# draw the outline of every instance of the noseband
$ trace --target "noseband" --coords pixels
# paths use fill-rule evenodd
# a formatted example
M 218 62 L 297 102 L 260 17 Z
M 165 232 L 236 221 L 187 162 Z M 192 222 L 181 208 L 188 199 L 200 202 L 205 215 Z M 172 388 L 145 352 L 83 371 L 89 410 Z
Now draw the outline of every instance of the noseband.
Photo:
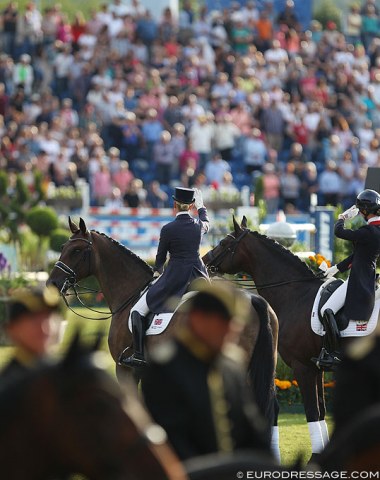
M 77 274 L 73 269 L 63 262 L 59 260 L 55 264 L 54 266 L 62 271 L 68 275 L 66 278 L 60 291 L 61 294 L 64 294 L 69 288 L 74 287 L 77 283 Z M 90 260 L 91 260 L 90 256 L 92 248 L 91 248 L 93 243 L 90 234 L 90 240 L 83 238 L 73 238 L 69 239 L 69 242 L 77 241 L 81 241 L 85 242 L 89 246 L 82 252 L 84 253 L 78 261 L 74 268 L 77 268 L 81 262 L 85 260 L 88 253 L 88 258 L 89 270 L 90 268 Z
M 249 233 L 250 229 L 245 229 L 238 237 L 234 237 L 231 233 L 226 236 L 233 239 L 229 246 L 221 251 L 215 255 L 212 251 L 208 252 L 208 255 L 210 255 L 211 261 L 207 264 L 207 268 L 212 274 L 216 274 L 219 270 L 219 267 L 227 254 L 231 254 L 231 259 L 235 253 L 237 247 L 241 240 Z M 220 243 L 219 245 L 221 248 L 222 246 Z

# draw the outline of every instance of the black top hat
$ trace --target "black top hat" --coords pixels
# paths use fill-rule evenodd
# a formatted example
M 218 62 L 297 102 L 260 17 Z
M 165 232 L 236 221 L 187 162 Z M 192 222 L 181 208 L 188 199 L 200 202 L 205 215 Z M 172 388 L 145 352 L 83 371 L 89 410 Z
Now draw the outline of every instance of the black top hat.
M 172 197 L 173 199 L 179 203 L 185 204 L 189 204 L 193 203 L 195 199 L 194 196 L 194 189 L 186 188 L 177 188 L 179 187 L 175 188 L 175 193 Z

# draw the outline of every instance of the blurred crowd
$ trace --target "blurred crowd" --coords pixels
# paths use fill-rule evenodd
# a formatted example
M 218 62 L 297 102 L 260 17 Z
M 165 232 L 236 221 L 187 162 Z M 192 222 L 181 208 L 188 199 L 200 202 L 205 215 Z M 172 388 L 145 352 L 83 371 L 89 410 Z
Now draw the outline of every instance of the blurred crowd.
M 195 12 L 191 1 L 184 0 L 177 16 L 167 7 L 158 20 L 136 0 L 111 0 L 86 18 L 78 11 L 71 20 L 58 4 L 45 7 L 41 12 L 32 1 L 22 9 L 12 1 L 1 11 L 0 100 L 0 167 L 10 172 L 21 173 L 31 187 L 34 169 L 42 172 L 46 182 L 59 186 L 75 186 L 79 177 L 90 183 L 91 205 L 164 207 L 170 205 L 171 193 L 176 186 L 202 188 L 205 200 L 215 191 L 229 198 L 239 193 L 244 185 L 250 188 L 252 202 L 260 179 L 268 211 L 308 212 L 312 203 L 350 206 L 363 188 L 368 167 L 379 167 L 380 117 L 380 32 L 379 11 L 374 0 L 352 4 L 339 29 L 331 19 L 324 27 L 314 19 L 306 30 L 301 26 L 293 2 L 288 0 L 282 12 L 275 12 L 271 1 L 256 3 L 251 0 L 242 5 L 234 0 L 224 11 L 208 11 L 206 6 Z

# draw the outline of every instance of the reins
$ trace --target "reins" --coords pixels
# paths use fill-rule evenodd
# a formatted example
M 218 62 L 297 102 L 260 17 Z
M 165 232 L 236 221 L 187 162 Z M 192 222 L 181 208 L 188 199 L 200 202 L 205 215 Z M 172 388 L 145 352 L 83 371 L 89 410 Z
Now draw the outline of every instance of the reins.
M 251 286 L 247 287 L 243 286 L 248 290 L 251 290 L 249 289 L 256 290 L 263 289 L 272 288 L 289 284 L 298 282 L 311 281 L 317 279 L 321 279 L 325 278 L 323 272 L 321 276 L 315 275 L 315 278 L 309 277 L 287 280 L 285 281 L 268 283 L 259 285 L 255 284 Z M 233 279 L 233 282 L 239 283 L 245 281 L 243 282 L 247 282 L 247 280 L 243 279 Z
M 233 238 L 233 242 L 226 248 L 221 251 L 215 256 L 212 251 L 208 252 L 211 258 L 210 262 L 206 266 L 212 275 L 218 273 L 218 268 L 226 255 L 230 253 L 232 258 L 235 253 L 236 249 L 240 242 L 250 231 L 249 229 L 244 229 L 236 238 L 232 234 L 228 234 L 227 237 Z M 303 277 L 296 279 L 291 279 L 283 281 L 267 283 L 258 285 L 258 284 L 251 285 L 248 287 L 242 286 L 248 290 L 259 290 L 277 287 L 294 283 L 307 281 L 311 281 L 317 279 L 324 279 L 325 277 L 324 271 L 320 273 L 314 274 L 314 277 Z M 232 281 L 236 283 L 245 282 L 249 282 L 249 280 L 243 279 L 233 279 Z M 223 239 L 220 243 L 220 246 L 224 246 L 222 244 Z

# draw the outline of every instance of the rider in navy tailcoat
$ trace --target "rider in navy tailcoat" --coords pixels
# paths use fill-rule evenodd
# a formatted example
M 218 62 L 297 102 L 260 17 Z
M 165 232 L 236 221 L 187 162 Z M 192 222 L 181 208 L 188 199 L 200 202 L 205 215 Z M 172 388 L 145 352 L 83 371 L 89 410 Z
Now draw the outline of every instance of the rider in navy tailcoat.
M 160 313 L 165 310 L 165 300 L 173 296 L 180 297 L 185 293 L 190 282 L 196 278 L 203 276 L 207 278 L 207 271 L 204 264 L 199 255 L 199 249 L 202 235 L 208 231 L 209 223 L 206 207 L 198 208 L 199 220 L 195 219 L 189 215 L 188 211 L 178 212 L 174 220 L 163 227 L 161 231 L 160 239 L 155 263 L 154 270 L 162 274 L 157 281 L 150 288 L 147 295 L 147 303 L 151 312 Z M 165 270 L 163 268 L 169 252 L 170 259 Z
M 149 312 L 160 313 L 167 311 L 167 301 L 174 297 L 180 298 L 186 291 L 191 281 L 199 277 L 209 278 L 207 272 L 199 253 L 202 236 L 209 230 L 209 221 L 206 208 L 203 204 L 202 193 L 198 190 L 177 187 L 173 196 L 176 219 L 162 227 L 154 269 L 154 275 L 156 279 L 150 287 L 131 310 L 131 316 L 134 351 L 132 356 L 120 359 L 119 363 L 131 367 L 140 367 L 146 364 L 144 357 L 144 336 L 147 326 L 146 317 Z M 194 204 L 198 212 L 198 218 L 193 218 L 190 214 L 190 209 Z M 170 257 L 166 269 L 163 269 L 169 253 Z
M 319 358 L 315 360 L 318 366 L 330 368 L 341 361 L 331 350 L 337 349 L 337 338 L 339 334 L 334 316 L 339 309 L 343 307 L 343 320 L 339 326 L 341 330 L 347 328 L 349 321 L 354 320 L 368 321 L 374 308 L 376 280 L 376 264 L 380 254 L 380 196 L 376 191 L 367 189 L 358 195 L 356 202 L 356 207 L 352 207 L 340 215 L 335 227 L 335 235 L 339 238 L 352 241 L 354 249 L 353 254 L 327 270 L 327 275 L 333 275 L 338 272 L 343 272 L 351 269 L 349 277 L 332 295 L 322 309 L 324 320 L 325 329 L 333 340 L 334 345 L 325 345 Z M 368 223 L 356 230 L 346 229 L 343 221 L 354 217 L 359 211 Z

